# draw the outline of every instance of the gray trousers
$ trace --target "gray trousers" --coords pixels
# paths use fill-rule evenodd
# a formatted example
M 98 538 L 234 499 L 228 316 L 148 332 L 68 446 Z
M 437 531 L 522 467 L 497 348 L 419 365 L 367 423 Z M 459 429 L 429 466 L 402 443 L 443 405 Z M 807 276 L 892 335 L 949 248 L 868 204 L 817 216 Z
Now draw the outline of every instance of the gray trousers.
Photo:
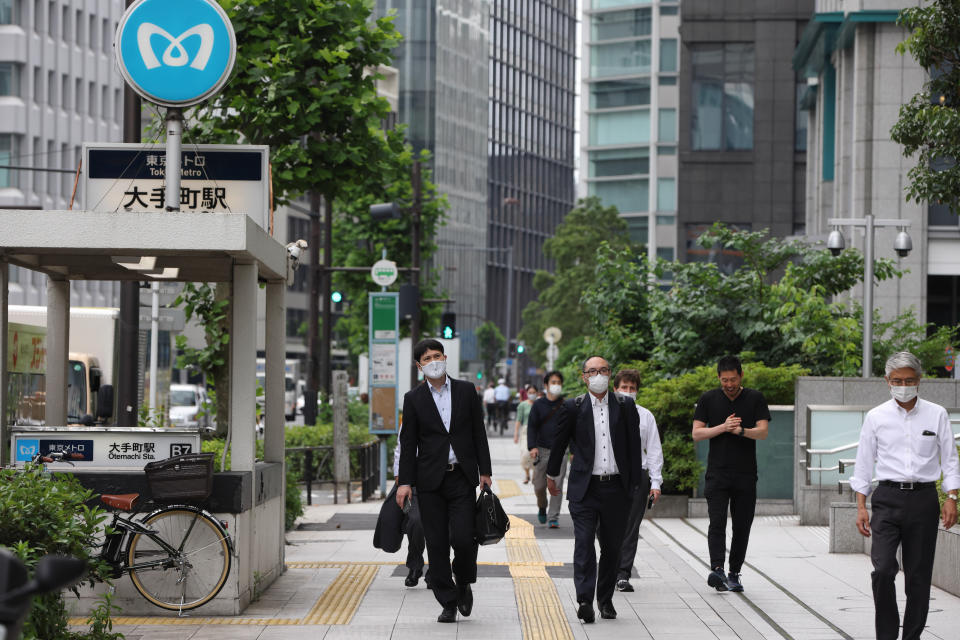
M 568 456 L 564 455 L 559 475 L 557 479 L 557 484 L 561 492 L 555 496 L 549 496 L 549 505 L 548 507 L 547 478 L 547 465 L 550 455 L 550 449 L 538 448 L 539 462 L 533 466 L 533 485 L 539 509 L 546 509 L 548 521 L 558 519 L 563 497 L 563 485 L 567 469 Z
M 641 483 L 632 497 L 630 511 L 628 517 L 623 540 L 617 576 L 617 580 L 630 580 L 638 544 L 639 529 L 646 509 L 651 485 L 648 472 L 645 468 L 642 473 Z

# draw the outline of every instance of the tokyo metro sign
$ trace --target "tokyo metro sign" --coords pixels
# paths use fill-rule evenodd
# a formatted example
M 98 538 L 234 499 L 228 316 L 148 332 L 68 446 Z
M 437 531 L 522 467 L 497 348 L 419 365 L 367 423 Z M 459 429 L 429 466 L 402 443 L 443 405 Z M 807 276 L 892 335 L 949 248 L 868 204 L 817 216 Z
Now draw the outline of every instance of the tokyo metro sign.
M 236 55 L 236 38 L 231 22 L 222 8 L 213 0 L 139 0 L 126 11 L 117 28 L 115 47 L 118 66 L 126 82 L 142 97 L 154 103 L 169 107 L 184 107 L 202 102 L 221 89 L 231 75 Z

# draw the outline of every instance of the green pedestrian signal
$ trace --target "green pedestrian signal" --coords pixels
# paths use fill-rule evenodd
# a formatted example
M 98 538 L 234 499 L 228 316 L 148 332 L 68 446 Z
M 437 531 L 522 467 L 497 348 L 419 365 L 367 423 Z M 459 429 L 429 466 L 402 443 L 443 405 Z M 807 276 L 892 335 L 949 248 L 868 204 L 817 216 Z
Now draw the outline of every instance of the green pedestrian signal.
M 525 345 L 521 343 L 517 345 L 517 353 L 520 354 L 524 353 L 525 349 Z
M 479 371 L 478 371 L 476 375 L 476 376 L 478 380 L 482 380 L 483 377 L 483 373 Z
M 441 316 L 441 338 L 450 340 L 456 338 L 456 314 L 452 312 L 444 312 Z
M 454 338 L 454 331 L 452 327 L 448 325 L 443 328 L 443 338 L 449 340 Z
M 331 301 L 334 303 L 338 303 L 342 302 L 343 297 L 341 292 L 337 291 L 333 291 L 331 294 Z

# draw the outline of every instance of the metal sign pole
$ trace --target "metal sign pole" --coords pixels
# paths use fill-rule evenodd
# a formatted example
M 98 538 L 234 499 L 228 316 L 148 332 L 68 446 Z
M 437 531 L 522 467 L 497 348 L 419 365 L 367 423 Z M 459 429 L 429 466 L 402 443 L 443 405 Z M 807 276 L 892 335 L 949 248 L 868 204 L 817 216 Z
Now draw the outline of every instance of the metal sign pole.
M 167 211 L 178 212 L 180 208 L 181 160 L 182 126 L 182 111 L 178 108 L 168 108 L 166 119 L 166 129 L 167 133 L 166 146 L 166 164 L 165 173 L 166 183 L 165 202 Z

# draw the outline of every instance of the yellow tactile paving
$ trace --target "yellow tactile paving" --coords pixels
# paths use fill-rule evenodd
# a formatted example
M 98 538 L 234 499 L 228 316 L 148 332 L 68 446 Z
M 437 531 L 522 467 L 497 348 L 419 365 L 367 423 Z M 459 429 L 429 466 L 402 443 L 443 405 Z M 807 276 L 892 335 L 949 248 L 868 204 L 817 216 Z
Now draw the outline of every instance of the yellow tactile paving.
M 510 498 L 522 495 L 522 493 L 519 485 L 515 480 L 507 479 L 498 479 L 496 482 L 498 488 L 498 492 L 497 494 L 500 499 Z
M 349 624 L 374 578 L 379 568 L 371 565 L 356 565 L 345 567 L 330 586 L 326 589 L 321 597 L 303 620 L 303 624 Z

